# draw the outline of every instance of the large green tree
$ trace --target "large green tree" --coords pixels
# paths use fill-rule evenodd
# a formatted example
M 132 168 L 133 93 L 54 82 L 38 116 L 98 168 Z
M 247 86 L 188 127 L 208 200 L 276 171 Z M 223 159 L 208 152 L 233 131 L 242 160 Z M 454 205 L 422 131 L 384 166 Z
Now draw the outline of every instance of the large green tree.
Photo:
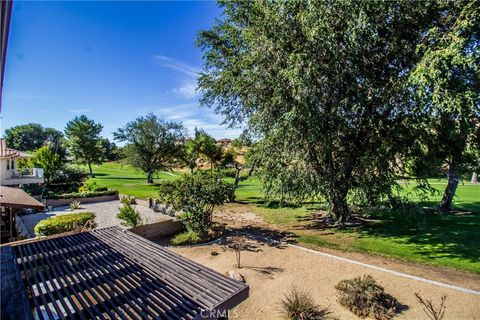
M 182 155 L 183 142 L 185 137 L 184 129 L 182 124 L 173 122 L 166 122 L 160 119 L 155 114 L 150 114 L 145 117 L 140 117 L 129 123 L 123 128 L 118 129 L 114 134 L 115 139 L 122 142 L 126 142 L 125 153 L 127 161 L 134 167 L 139 168 L 147 174 L 147 183 L 153 183 L 153 175 L 158 171 L 169 169 L 173 163 L 179 160 Z
M 76 162 L 83 164 L 87 164 L 89 169 L 89 175 L 93 177 L 92 164 L 101 164 L 104 158 L 104 152 L 103 145 L 104 141 L 100 134 L 103 128 L 101 124 L 97 123 L 83 115 L 82 116 L 76 117 L 67 123 L 65 130 L 66 143 L 68 147 L 69 152 L 73 157 Z
M 396 178 L 397 163 L 401 162 L 412 133 L 407 126 L 411 106 L 406 87 L 409 72 L 415 67 L 422 54 L 416 51 L 426 32 L 438 22 L 442 9 L 432 2 L 398 1 L 269 1 L 221 2 L 224 13 L 211 29 L 199 33 L 198 44 L 204 51 L 204 68 L 199 79 L 199 86 L 204 92 L 202 104 L 215 107 L 231 125 L 244 123 L 250 131 L 261 139 L 256 155 L 268 195 L 297 201 L 322 195 L 330 205 L 333 218 L 342 223 L 349 215 L 348 199 L 353 199 L 362 203 L 374 203 L 389 195 Z
M 202 147 L 202 139 L 200 131 L 195 127 L 194 137 L 190 138 L 185 141 L 184 148 L 182 156 L 182 161 L 189 169 L 192 174 L 197 166 L 197 162 L 200 157 L 200 151 Z
M 35 151 L 32 156 L 28 159 L 28 163 L 30 167 L 38 168 L 42 168 L 44 171 L 44 178 L 47 185 L 51 180 L 55 175 L 62 167 L 62 163 L 58 154 L 53 152 L 48 146 L 43 146 Z
M 441 201 L 440 208 L 445 211 L 452 211 L 452 203 L 459 180 L 459 170 L 469 168 L 474 169 L 475 162 L 479 160 L 480 154 L 480 12 L 480 1 L 454 1 L 444 12 L 441 25 L 432 27 L 428 32 L 427 39 L 419 48 L 424 54 L 421 60 L 411 74 L 411 79 L 414 86 L 425 135 L 423 141 L 424 156 L 416 159 L 425 165 L 416 167 L 427 169 L 428 165 L 448 165 L 448 182 Z M 420 177 L 424 172 L 419 172 Z
M 188 175 L 183 175 L 181 178 L 174 181 L 165 181 L 160 184 L 159 189 L 159 194 L 160 200 L 171 206 L 176 211 L 180 211 L 184 213 L 186 219 L 184 221 L 188 230 L 198 233 L 201 239 L 207 239 L 212 223 L 214 207 L 227 202 L 231 194 L 232 186 L 223 179 L 222 176 L 215 172 L 197 171 L 196 173 Z
M 219 161 L 221 161 L 223 152 L 222 147 L 216 143 L 216 140 L 205 131 L 203 129 L 195 130 L 195 138 L 198 143 L 199 147 L 199 153 L 207 159 L 210 164 L 212 170 Z
M 23 125 L 19 125 L 5 130 L 5 134 L 4 136 L 8 147 L 18 150 L 25 151 L 33 151 L 43 146 L 47 143 L 56 142 L 61 140 L 63 136 L 62 132 L 52 128 L 44 128 L 42 125 L 33 123 Z M 59 142 L 58 146 L 60 146 Z

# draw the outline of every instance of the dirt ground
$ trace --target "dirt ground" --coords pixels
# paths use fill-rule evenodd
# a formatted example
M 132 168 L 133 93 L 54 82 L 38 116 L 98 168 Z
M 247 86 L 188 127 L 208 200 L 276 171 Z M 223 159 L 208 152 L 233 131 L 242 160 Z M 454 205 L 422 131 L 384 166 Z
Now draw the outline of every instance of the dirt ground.
M 370 274 L 391 294 L 399 300 L 402 309 L 397 318 L 402 319 L 428 319 L 417 302 L 414 293 L 419 292 L 423 297 L 432 298 L 437 305 L 442 295 L 447 295 L 446 303 L 447 307 L 444 319 L 463 319 L 467 320 L 480 319 L 480 296 L 462 292 L 402 277 L 337 260 L 290 246 L 275 246 L 267 243 L 250 240 L 251 247 L 241 253 L 242 269 L 237 269 L 245 278 L 246 282 L 250 287 L 250 297 L 230 313 L 230 319 L 263 319 L 281 319 L 279 301 L 283 296 L 293 286 L 310 292 L 318 304 L 325 307 L 329 307 L 333 317 L 339 319 L 356 319 L 358 318 L 337 303 L 334 286 L 341 280 L 351 278 L 365 274 Z M 173 251 L 220 272 L 224 273 L 229 270 L 235 270 L 235 253 L 224 244 L 214 244 L 187 248 L 172 248 Z M 211 255 L 214 250 L 219 255 Z M 479 287 L 477 282 L 473 287 Z
M 442 268 L 390 258 L 355 252 L 347 252 L 323 247 L 321 248 L 316 247 L 315 250 L 343 257 L 392 270 L 449 284 L 476 290 L 480 292 L 480 275 L 475 274 L 452 269 Z M 236 230 L 285 241 L 295 242 L 294 237 L 287 233 L 285 233 L 266 222 L 262 218 L 250 210 L 250 205 L 240 204 L 225 204 L 215 213 L 214 218 L 217 222 L 227 225 L 229 229 Z
M 341 280 L 351 278 L 365 274 L 370 274 L 391 294 L 398 299 L 402 306 L 397 319 L 428 319 L 414 296 L 416 292 L 438 304 L 442 295 L 447 295 L 445 320 L 464 320 L 480 319 L 480 296 L 434 285 L 334 259 L 290 246 L 276 246 L 263 242 L 251 240 L 252 247 L 242 253 L 242 269 L 235 269 L 235 254 L 225 243 L 187 248 L 171 248 L 176 252 L 222 273 L 231 270 L 238 270 L 245 278 L 250 287 L 250 297 L 230 313 L 230 319 L 281 319 L 279 300 L 294 286 L 311 293 L 317 303 L 324 307 L 329 307 L 334 319 L 359 319 L 354 315 L 337 303 L 334 286 Z M 388 269 L 453 285 L 480 291 L 480 275 L 408 262 L 360 253 L 346 252 L 325 248 L 315 248 L 316 250 Z M 228 204 L 220 208 L 215 214 L 215 221 L 226 225 L 231 232 L 237 232 L 277 239 L 289 242 L 294 240 L 290 235 L 270 225 L 249 209 L 249 205 Z M 215 251 L 219 255 L 211 255 Z

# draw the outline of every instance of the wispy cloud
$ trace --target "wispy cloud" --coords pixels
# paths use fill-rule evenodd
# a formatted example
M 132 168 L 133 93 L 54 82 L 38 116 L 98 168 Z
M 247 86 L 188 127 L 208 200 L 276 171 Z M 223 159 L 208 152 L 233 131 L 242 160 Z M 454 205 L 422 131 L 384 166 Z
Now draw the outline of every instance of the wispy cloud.
M 76 109 L 70 109 L 67 111 L 76 115 L 79 115 L 91 112 L 92 110 L 88 108 L 80 108 Z
M 151 109 L 154 113 L 167 120 L 183 121 L 184 120 L 197 115 L 200 111 L 197 103 L 183 103 L 185 104 L 163 105 L 164 106 L 158 105 L 152 106 Z
M 234 138 L 239 136 L 243 130 L 239 129 L 235 129 L 227 128 L 227 126 L 221 124 L 223 118 L 209 112 L 205 109 L 199 107 L 198 102 L 193 102 L 189 103 L 185 103 L 166 105 L 152 105 L 143 109 L 140 115 L 144 115 L 147 113 L 152 112 L 156 114 L 164 120 L 181 122 L 191 135 L 193 134 L 195 128 L 201 128 L 205 130 L 210 134 L 216 138 Z
M 181 61 L 162 55 L 154 55 L 153 58 L 156 63 L 164 67 L 172 69 L 194 78 L 195 78 L 199 75 L 200 69 L 197 68 L 187 64 Z
M 199 93 L 196 89 L 196 87 L 197 87 L 195 82 L 191 81 L 192 82 L 187 82 L 185 83 L 181 86 L 172 90 L 173 93 L 183 98 L 189 99 L 197 97 Z

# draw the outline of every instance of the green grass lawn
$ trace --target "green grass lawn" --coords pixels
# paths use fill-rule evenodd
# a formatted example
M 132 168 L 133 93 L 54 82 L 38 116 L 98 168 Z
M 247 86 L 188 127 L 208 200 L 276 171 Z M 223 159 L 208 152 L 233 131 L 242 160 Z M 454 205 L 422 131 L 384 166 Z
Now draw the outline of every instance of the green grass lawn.
M 480 274 L 480 185 L 465 183 L 458 187 L 453 206 L 472 211 L 454 215 L 431 212 L 415 218 L 383 211 L 370 216 L 377 222 L 361 227 L 324 229 L 317 227 L 312 218 L 312 213 L 322 208 L 321 204 L 311 204 L 296 208 L 268 208 L 257 204 L 253 209 L 267 221 L 297 236 L 296 240 L 308 246 L 317 247 L 327 247 L 347 251 L 355 251 L 395 258 L 413 262 L 419 262 L 442 267 L 446 267 Z M 441 198 L 441 193 L 422 201 L 418 197 L 409 194 L 410 198 L 419 202 L 420 206 L 437 207 Z M 431 184 L 441 192 L 446 184 L 446 180 L 432 180 Z M 407 193 L 414 185 L 406 185 Z M 251 196 L 247 190 L 247 198 Z
M 109 162 L 93 168 L 95 178 L 91 178 L 101 186 L 106 186 L 110 188 L 118 190 L 122 194 L 126 194 L 134 196 L 141 199 L 153 198 L 158 197 L 158 182 L 161 180 L 172 180 L 177 178 L 181 174 L 174 172 L 162 172 L 156 175 L 153 184 L 146 183 L 146 174 L 127 165 L 123 165 L 119 163 Z
M 298 207 L 268 208 L 263 205 L 260 182 L 254 179 L 241 181 L 237 194 L 237 200 L 249 203 L 251 209 L 263 217 L 267 221 L 286 231 L 294 232 L 299 242 L 312 247 L 328 247 L 342 250 L 363 252 L 406 260 L 472 272 L 480 273 L 480 185 L 465 183 L 459 185 L 454 203 L 455 207 L 473 211 L 467 214 L 449 215 L 429 213 L 416 220 L 388 212 L 382 212 L 372 215 L 372 218 L 379 221 L 367 226 L 343 229 L 319 229 L 312 219 L 312 214 L 322 208 L 322 203 L 314 203 Z M 94 168 L 95 178 L 98 184 L 119 190 L 122 194 L 128 194 L 144 199 L 157 196 L 157 185 L 160 180 L 170 180 L 178 178 L 181 174 L 174 172 L 161 172 L 156 178 L 154 184 L 147 184 L 145 175 L 129 166 L 116 163 L 107 163 Z M 424 200 L 409 191 L 415 186 L 414 182 L 406 184 L 404 194 L 422 206 L 437 207 L 441 198 L 441 194 L 446 184 L 446 179 L 431 179 L 430 183 L 440 192 Z

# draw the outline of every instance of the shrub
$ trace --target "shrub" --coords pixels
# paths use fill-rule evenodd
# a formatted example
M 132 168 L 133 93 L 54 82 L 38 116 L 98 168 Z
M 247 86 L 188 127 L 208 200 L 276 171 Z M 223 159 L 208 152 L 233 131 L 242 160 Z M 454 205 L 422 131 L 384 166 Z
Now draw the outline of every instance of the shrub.
M 352 279 L 340 281 L 335 287 L 338 291 L 338 299 L 339 303 L 361 318 L 370 317 L 381 320 L 391 319 L 395 314 L 398 303 L 396 299 L 389 294 L 385 293 L 384 288 L 377 284 L 373 277 L 369 275 L 366 275 Z
M 121 224 L 127 227 L 133 227 L 137 226 L 141 224 L 141 217 L 139 212 L 129 203 L 125 203 L 121 208 L 120 206 L 120 211 L 117 215 L 118 219 L 122 220 Z
M 446 308 L 445 303 L 447 296 L 445 296 L 445 295 L 441 297 L 439 306 L 437 307 L 436 308 L 431 299 L 427 299 L 422 297 L 419 293 L 415 293 L 418 302 L 422 305 L 424 313 L 432 320 L 442 320 L 445 314 Z
M 91 180 L 87 180 L 89 181 L 84 182 L 82 186 L 79 188 L 79 192 L 81 193 L 90 192 L 95 192 L 106 191 L 109 189 L 106 187 L 102 187 L 98 185 L 96 181 Z
M 300 291 L 293 287 L 289 293 L 285 294 L 283 299 L 281 301 L 281 313 L 285 319 L 294 320 L 315 320 L 326 319 L 327 314 L 328 315 L 332 313 L 327 308 L 323 308 L 316 304 L 310 294 L 306 292 Z
M 125 196 L 121 196 L 120 201 L 123 204 L 136 204 L 136 198 L 132 196 L 126 195 Z
M 117 195 L 119 191 L 115 190 L 109 190 L 105 191 L 101 191 L 95 192 L 96 191 L 81 193 L 71 193 L 57 194 L 50 192 L 49 191 L 48 198 L 51 199 L 60 199 L 81 198 L 87 198 L 105 196 Z
M 76 192 L 81 186 L 87 175 L 86 171 L 83 167 L 76 165 L 68 165 L 63 167 L 55 173 L 49 184 L 49 189 L 57 193 L 65 193 Z
M 223 168 L 225 169 L 219 170 L 219 172 L 223 177 L 228 178 L 235 178 L 236 176 L 236 170 L 233 168 Z
M 404 222 L 416 225 L 421 228 L 425 223 L 425 213 L 421 207 L 416 203 L 406 198 L 400 197 L 393 197 L 390 200 L 390 204 L 392 208 L 393 213 L 399 215 Z
M 95 214 L 92 212 L 79 212 L 81 213 L 64 214 L 49 218 L 41 221 L 35 226 L 34 231 L 37 236 L 46 236 L 66 232 L 72 231 L 79 228 L 84 227 L 88 223 L 92 223 L 95 218 Z
M 41 195 L 44 187 L 39 184 L 23 184 L 21 187 L 24 191 L 33 196 Z
M 215 206 L 220 205 L 227 201 L 231 195 L 232 185 L 225 182 L 218 173 L 200 171 L 194 174 L 182 176 L 180 179 L 161 183 L 159 192 L 160 200 L 164 202 L 175 210 L 184 212 L 185 216 L 184 222 L 188 230 L 196 233 L 203 239 L 207 239 L 209 230 L 212 225 L 212 220 L 213 210 Z
M 74 201 L 70 204 L 70 208 L 71 210 L 75 210 L 80 209 L 80 205 L 81 205 L 80 201 L 76 201 L 78 200 Z
M 186 231 L 184 232 L 176 235 L 170 240 L 170 244 L 175 245 L 187 245 L 192 244 L 199 243 L 203 241 L 199 234 L 193 231 Z
M 241 236 L 235 236 L 230 238 L 232 250 L 233 248 L 236 254 L 237 268 L 241 268 L 241 251 L 244 250 L 247 245 L 247 242 L 245 238 Z

